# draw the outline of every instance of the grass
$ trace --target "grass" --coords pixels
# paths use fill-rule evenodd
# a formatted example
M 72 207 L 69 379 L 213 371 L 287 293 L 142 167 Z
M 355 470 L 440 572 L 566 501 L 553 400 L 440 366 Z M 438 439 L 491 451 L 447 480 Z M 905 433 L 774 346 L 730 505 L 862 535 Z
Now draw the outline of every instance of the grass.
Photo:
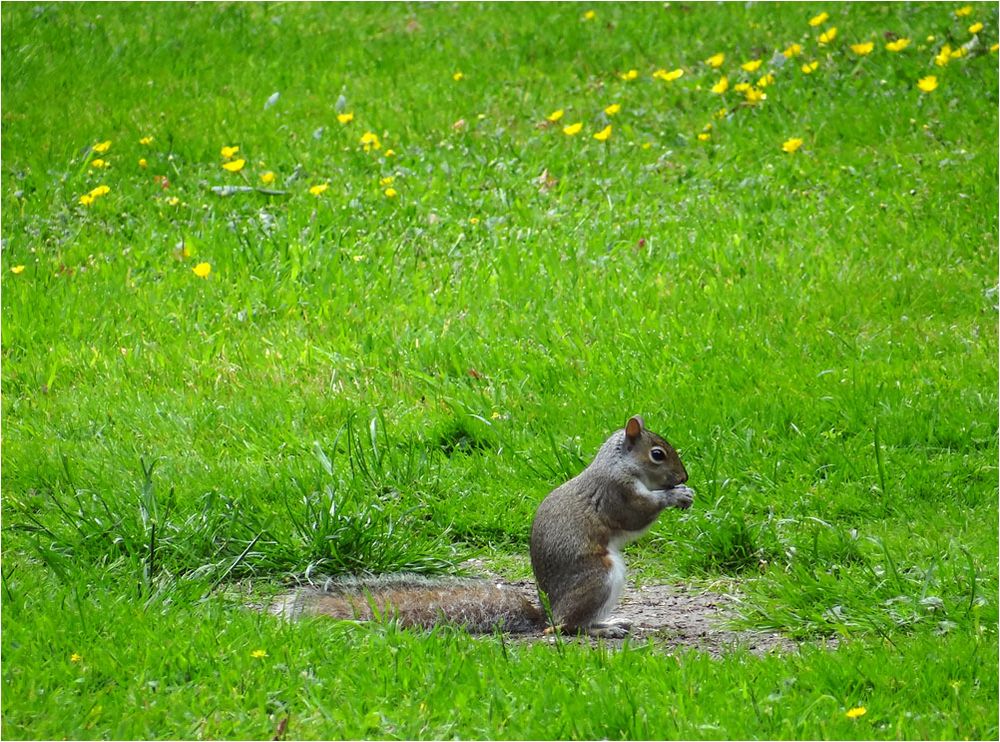
M 3 5 L 2 361 L 3 365 L 3 736 L 11 738 L 274 737 L 329 738 L 751 738 L 990 738 L 997 737 L 997 100 L 997 7 L 941 5 L 615 5 L 532 5 Z M 236 585 L 258 594 L 305 573 L 412 571 L 450 573 L 471 556 L 523 577 L 530 521 L 539 498 L 582 467 L 607 435 L 636 411 L 679 448 L 699 497 L 690 512 L 668 514 L 628 555 L 634 576 L 739 589 L 744 623 L 808 640 L 800 655 L 756 657 L 738 649 L 719 660 L 632 644 L 620 652 L 476 639 L 443 628 L 428 635 L 318 621 L 287 626 L 240 608 Z M 732 88 L 772 70 L 776 79 L 756 106 Z M 938 67 L 933 57 L 969 41 L 972 23 L 983 22 L 979 47 Z M 257 186 L 268 171 L 281 195 L 212 193 L 211 186 Z M 222 146 L 238 146 L 243 170 L 223 171 Z M 780 67 L 768 60 L 795 41 L 804 51 Z M 912 40 L 897 54 L 884 49 L 887 31 Z M 674 83 L 651 78 L 658 68 L 686 70 Z M 78 199 L 103 184 L 110 190 L 85 207 Z M 364 152 L 363 133 L 377 133 L 380 149 Z M 849 45 L 870 39 L 874 50 L 862 58 Z M 754 56 L 765 61 L 753 75 L 738 66 Z M 832 25 L 839 35 L 824 47 L 815 38 Z M 915 84 L 931 74 L 939 87 L 923 94 Z M 833 17 L 814 29 L 806 21 L 824 9 Z M 718 72 L 702 61 L 725 51 Z M 709 92 L 723 74 L 731 89 Z M 591 136 L 611 123 L 607 143 Z

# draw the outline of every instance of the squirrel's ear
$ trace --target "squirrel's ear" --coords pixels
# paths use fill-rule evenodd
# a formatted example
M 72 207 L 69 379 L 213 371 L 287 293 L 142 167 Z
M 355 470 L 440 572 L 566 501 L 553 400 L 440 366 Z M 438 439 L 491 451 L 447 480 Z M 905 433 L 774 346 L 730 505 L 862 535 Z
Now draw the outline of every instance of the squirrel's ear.
M 639 438 L 644 428 L 644 422 L 641 416 L 636 415 L 630 418 L 627 423 L 625 429 L 626 437 L 629 445 L 633 445 Z

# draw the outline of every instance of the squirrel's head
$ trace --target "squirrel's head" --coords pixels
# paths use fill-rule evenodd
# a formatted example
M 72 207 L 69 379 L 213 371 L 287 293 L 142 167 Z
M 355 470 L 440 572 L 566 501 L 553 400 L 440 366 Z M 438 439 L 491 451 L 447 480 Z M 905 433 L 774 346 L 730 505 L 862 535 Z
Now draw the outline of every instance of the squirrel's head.
M 624 430 L 624 450 L 634 465 L 634 470 L 645 486 L 651 490 L 670 489 L 686 482 L 688 475 L 675 449 L 662 437 L 646 429 L 642 417 L 637 415 L 629 419 Z

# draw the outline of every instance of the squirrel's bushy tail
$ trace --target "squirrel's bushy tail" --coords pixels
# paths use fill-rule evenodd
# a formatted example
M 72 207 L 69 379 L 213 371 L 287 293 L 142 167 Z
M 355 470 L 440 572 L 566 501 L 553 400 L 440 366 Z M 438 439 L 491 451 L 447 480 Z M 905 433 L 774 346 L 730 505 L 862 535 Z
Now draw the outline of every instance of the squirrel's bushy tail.
M 269 609 L 271 613 L 290 619 L 321 615 L 342 619 L 364 621 L 393 619 L 401 626 L 427 628 L 443 624 L 461 626 L 471 633 L 492 633 L 497 630 L 513 633 L 527 633 L 542 630 L 546 624 L 542 611 L 517 587 L 483 580 L 448 578 L 426 578 L 418 576 L 406 575 L 365 579 L 330 579 L 321 587 L 302 587 L 275 599 Z

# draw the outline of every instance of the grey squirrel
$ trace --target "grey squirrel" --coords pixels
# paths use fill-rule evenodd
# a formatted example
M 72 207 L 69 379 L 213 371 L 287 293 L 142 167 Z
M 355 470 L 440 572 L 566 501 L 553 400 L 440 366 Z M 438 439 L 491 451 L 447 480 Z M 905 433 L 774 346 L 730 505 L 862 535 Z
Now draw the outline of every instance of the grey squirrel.
M 596 637 L 618 638 L 628 633 L 628 624 L 606 621 L 618 602 L 625 586 L 625 567 L 621 547 L 643 534 L 666 507 L 689 508 L 695 493 L 685 485 L 687 473 L 675 450 L 666 440 L 646 429 L 642 417 L 634 416 L 603 443 L 591 464 L 576 476 L 551 492 L 538 506 L 532 525 L 530 544 L 531 562 L 542 609 L 513 587 L 494 584 L 484 580 L 418 578 L 413 576 L 328 581 L 321 589 L 302 589 L 271 604 L 270 612 L 290 618 L 306 615 L 326 615 L 345 619 L 368 620 L 381 616 L 396 618 L 400 625 L 428 627 L 443 623 L 459 624 L 472 633 L 488 633 L 498 629 L 514 633 L 538 631 L 588 634 Z

